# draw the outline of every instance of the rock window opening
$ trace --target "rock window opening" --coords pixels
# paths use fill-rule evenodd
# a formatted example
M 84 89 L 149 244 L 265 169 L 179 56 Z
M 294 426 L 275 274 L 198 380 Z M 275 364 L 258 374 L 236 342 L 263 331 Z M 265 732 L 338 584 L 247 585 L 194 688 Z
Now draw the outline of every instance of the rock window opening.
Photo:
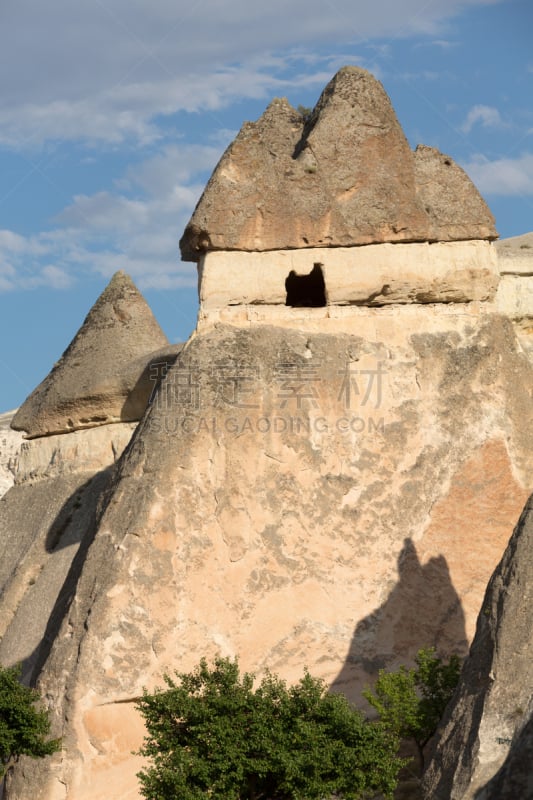
M 321 264 L 315 263 L 310 273 L 306 275 L 299 275 L 292 269 L 285 281 L 286 295 L 286 306 L 299 307 L 322 307 L 326 305 L 326 297 L 324 277 Z

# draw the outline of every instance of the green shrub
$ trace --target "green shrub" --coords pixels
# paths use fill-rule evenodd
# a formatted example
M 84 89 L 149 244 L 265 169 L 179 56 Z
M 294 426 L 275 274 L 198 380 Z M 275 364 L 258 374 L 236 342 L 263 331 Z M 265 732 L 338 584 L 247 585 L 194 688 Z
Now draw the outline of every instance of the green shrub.
M 416 742 L 423 765 L 423 749 L 435 731 L 458 682 L 461 666 L 460 658 L 453 654 L 447 664 L 437 657 L 434 648 L 420 649 L 415 660 L 416 667 L 408 669 L 402 666 L 395 672 L 380 671 L 373 692 L 367 688 L 362 694 L 378 713 L 380 721 L 388 731 L 400 738 L 412 738 Z
M 190 674 L 177 674 L 177 681 L 165 677 L 167 687 L 152 694 L 145 693 L 138 706 L 145 720 L 148 733 L 140 753 L 151 760 L 151 765 L 139 773 L 143 796 L 149 800 L 197 800 L 208 797 L 215 800 L 323 800 L 331 795 L 348 800 L 373 797 L 378 791 L 388 798 L 392 796 L 399 770 L 405 762 L 397 757 L 398 738 L 384 730 L 382 725 L 369 722 L 340 695 L 327 693 L 324 683 L 306 673 L 299 683 L 291 687 L 273 674 L 268 674 L 254 691 L 254 677 L 250 674 L 239 675 L 238 662 L 218 657 L 210 668 L 205 660 Z
M 298 113 L 306 120 L 311 116 L 313 109 L 310 107 L 305 106 L 301 104 L 300 103 L 297 107 L 297 109 Z
M 50 722 L 47 711 L 36 707 L 39 696 L 37 691 L 19 683 L 20 667 L 4 668 L 0 667 L 0 778 L 3 777 L 7 766 L 11 760 L 21 755 L 39 758 L 53 753 L 60 749 L 60 739 L 49 739 L 50 729 Z

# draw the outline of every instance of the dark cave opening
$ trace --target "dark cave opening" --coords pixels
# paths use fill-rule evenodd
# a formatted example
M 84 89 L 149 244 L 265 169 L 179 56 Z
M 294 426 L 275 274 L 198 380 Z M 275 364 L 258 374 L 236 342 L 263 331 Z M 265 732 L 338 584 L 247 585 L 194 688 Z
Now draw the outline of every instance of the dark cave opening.
M 321 264 L 315 263 L 310 273 L 306 275 L 299 275 L 292 269 L 285 281 L 286 297 L 286 306 L 299 307 L 322 307 L 326 305 L 326 297 L 324 277 Z

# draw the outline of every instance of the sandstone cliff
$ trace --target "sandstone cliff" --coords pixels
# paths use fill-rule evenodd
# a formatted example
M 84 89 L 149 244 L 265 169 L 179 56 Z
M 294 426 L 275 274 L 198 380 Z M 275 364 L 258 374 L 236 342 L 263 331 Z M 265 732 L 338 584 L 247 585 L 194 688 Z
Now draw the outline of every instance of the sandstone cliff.
M 109 482 L 113 465 L 130 439 L 134 426 L 130 424 L 115 424 L 92 430 L 77 431 L 67 436 L 53 436 L 22 443 L 15 470 L 15 484 L 0 500 L 0 530 L 2 541 L 2 557 L 0 561 L 0 663 L 5 664 L 23 663 L 23 679 L 28 682 L 34 680 L 56 633 L 57 617 L 63 604 L 68 603 L 72 588 L 70 571 L 76 553 L 88 545 L 94 533 L 96 508 Z
M 362 685 L 381 667 L 408 661 L 421 645 L 434 644 L 444 653 L 466 650 L 486 583 L 506 544 L 512 520 L 523 504 L 531 471 L 532 436 L 530 387 L 532 367 L 518 350 L 511 325 L 504 318 L 470 307 L 441 306 L 358 310 L 338 328 L 321 319 L 321 332 L 288 327 L 218 327 L 191 339 L 166 377 L 119 464 L 64 608 L 38 684 L 52 706 L 56 731 L 64 736 L 65 752 L 53 765 L 26 764 L 13 776 L 9 798 L 53 798 L 59 790 L 69 800 L 108 798 L 114 785 L 119 797 L 136 797 L 137 758 L 130 756 L 143 735 L 133 704 L 143 687 L 160 683 L 163 670 L 191 668 L 203 655 L 238 654 L 245 669 L 274 668 L 288 679 L 297 678 L 304 664 L 355 699 Z
M 516 736 L 513 741 L 506 759 L 496 775 L 478 793 L 477 800 L 517 800 L 533 800 L 533 772 L 532 768 L 533 760 L 533 715 L 530 714 L 528 722 Z
M 497 309 L 513 320 L 516 332 L 521 345 L 525 352 L 533 359 L 533 233 L 529 233 L 503 240 L 497 243 L 496 247 L 500 277 L 498 290 L 495 301 Z
M 96 510 L 109 484 L 114 464 L 129 441 L 135 424 L 141 417 L 165 370 L 174 361 L 181 346 L 170 346 L 145 301 L 129 277 L 117 272 L 88 314 L 80 330 L 50 374 L 9 419 L 12 428 L 24 430 L 31 441 L 22 442 L 22 435 L 14 430 L 0 438 L 2 461 L 11 471 L 13 486 L 0 500 L 0 527 L 3 554 L 0 566 L 0 658 L 3 663 L 23 662 L 23 679 L 33 681 L 45 659 L 78 575 L 74 562 L 79 549 L 81 561 L 95 531 Z M 15 441 L 20 443 L 14 457 L 11 453 Z
M 19 450 L 23 438 L 21 433 L 13 430 L 10 426 L 16 411 L 8 411 L 10 412 L 0 413 L 0 498 L 13 484 L 16 457 Z

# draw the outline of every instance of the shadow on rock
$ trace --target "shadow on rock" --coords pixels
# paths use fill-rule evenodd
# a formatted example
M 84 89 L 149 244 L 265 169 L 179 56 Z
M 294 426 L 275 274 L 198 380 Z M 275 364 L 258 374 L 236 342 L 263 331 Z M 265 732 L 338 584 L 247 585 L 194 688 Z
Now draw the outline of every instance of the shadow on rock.
M 407 537 L 398 558 L 398 582 L 383 605 L 363 619 L 357 624 L 344 666 L 333 683 L 332 688 L 344 692 L 353 702 L 360 703 L 360 693 L 364 686 L 373 682 L 381 668 L 394 670 L 399 664 L 412 665 L 419 648 L 433 646 L 441 657 L 447 657 L 453 653 L 464 655 L 468 647 L 465 629 L 465 620 L 460 599 L 452 583 L 446 559 L 442 556 L 432 558 L 425 564 L 421 564 L 412 540 Z
M 14 574 L 3 595 L 3 601 L 16 603 L 16 607 L 0 641 L 0 657 L 5 664 L 22 663 L 22 682 L 33 685 L 48 655 L 59 629 L 72 601 L 87 552 L 94 538 L 101 509 L 114 472 L 114 466 L 110 466 L 74 489 L 76 476 L 66 477 L 62 490 L 63 495 L 68 494 L 49 524 L 44 524 L 25 554 L 18 573 Z

